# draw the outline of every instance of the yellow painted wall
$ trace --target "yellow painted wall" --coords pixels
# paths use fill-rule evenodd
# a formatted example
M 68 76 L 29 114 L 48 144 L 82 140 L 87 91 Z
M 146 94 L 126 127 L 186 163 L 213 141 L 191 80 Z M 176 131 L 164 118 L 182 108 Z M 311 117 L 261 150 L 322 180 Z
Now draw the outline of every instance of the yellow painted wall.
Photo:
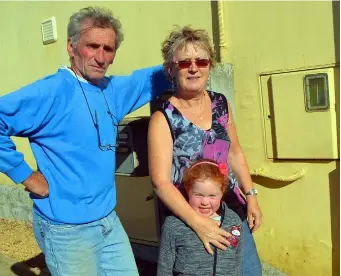
M 290 275 L 338 275 L 339 253 L 339 162 L 331 161 L 279 161 L 275 162 L 266 159 L 262 107 L 259 82 L 259 75 L 265 72 L 317 66 L 339 62 L 339 44 L 335 45 L 334 35 L 339 31 L 339 27 L 334 28 L 335 8 L 331 2 L 229 2 L 224 2 L 224 25 L 227 43 L 227 56 L 223 58 L 235 66 L 235 79 L 237 126 L 239 137 L 251 169 L 264 168 L 268 173 L 283 176 L 290 175 L 299 169 L 306 169 L 305 175 L 297 181 L 290 183 L 275 181 L 259 177 L 252 177 L 259 190 L 259 199 L 264 215 L 264 223 L 255 236 L 261 259 L 277 267 Z M 294 120 L 299 120 L 290 110 L 288 105 L 288 115 Z M 292 147 L 296 146 L 293 140 Z

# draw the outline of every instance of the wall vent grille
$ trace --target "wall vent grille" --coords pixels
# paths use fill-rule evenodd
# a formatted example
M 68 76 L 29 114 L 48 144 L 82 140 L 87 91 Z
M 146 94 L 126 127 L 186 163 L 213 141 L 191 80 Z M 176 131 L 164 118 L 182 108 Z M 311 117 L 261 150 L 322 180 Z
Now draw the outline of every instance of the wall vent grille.
M 58 36 L 57 35 L 57 28 L 55 16 L 50 18 L 46 19 L 41 22 L 41 26 L 42 34 L 43 44 L 49 44 L 57 41 Z

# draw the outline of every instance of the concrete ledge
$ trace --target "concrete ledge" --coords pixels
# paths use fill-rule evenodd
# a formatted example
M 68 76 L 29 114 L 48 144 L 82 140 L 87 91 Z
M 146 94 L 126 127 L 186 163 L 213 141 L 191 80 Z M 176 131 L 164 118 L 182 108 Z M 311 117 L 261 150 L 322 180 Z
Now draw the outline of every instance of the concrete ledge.
M 0 184 L 0 218 L 11 220 L 23 221 L 24 222 L 32 222 L 32 201 L 30 198 L 28 193 L 24 190 L 22 185 L 16 185 Z
M 266 263 L 262 263 L 262 275 L 265 276 L 286 276 L 288 275 L 284 273 L 278 269 L 269 264 Z

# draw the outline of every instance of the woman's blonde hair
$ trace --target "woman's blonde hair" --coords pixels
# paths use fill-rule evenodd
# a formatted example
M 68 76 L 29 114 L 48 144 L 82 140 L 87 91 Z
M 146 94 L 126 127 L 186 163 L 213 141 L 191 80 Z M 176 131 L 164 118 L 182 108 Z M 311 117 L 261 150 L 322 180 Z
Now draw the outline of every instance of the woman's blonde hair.
M 162 44 L 162 54 L 165 64 L 171 63 L 173 58 L 176 53 L 176 51 L 185 48 L 188 44 L 192 44 L 203 49 L 207 51 L 209 58 L 211 61 L 211 67 L 214 67 L 216 63 L 214 50 L 211 44 L 211 40 L 206 30 L 200 29 L 192 29 L 189 25 L 182 27 L 176 26 Z

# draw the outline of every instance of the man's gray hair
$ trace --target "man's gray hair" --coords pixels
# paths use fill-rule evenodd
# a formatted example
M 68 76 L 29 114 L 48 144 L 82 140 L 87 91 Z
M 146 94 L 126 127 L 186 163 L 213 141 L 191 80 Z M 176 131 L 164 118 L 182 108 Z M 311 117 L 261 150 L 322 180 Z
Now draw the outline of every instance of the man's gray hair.
M 111 28 L 115 31 L 116 37 L 115 46 L 115 50 L 117 50 L 124 38 L 124 36 L 121 27 L 121 23 L 118 19 L 113 16 L 112 12 L 108 9 L 100 7 L 88 7 L 82 9 L 71 16 L 70 19 L 67 30 L 68 39 L 70 39 L 74 49 L 76 50 L 77 45 L 79 41 L 82 31 L 82 24 L 88 20 L 92 23 L 92 27 L 107 28 Z

